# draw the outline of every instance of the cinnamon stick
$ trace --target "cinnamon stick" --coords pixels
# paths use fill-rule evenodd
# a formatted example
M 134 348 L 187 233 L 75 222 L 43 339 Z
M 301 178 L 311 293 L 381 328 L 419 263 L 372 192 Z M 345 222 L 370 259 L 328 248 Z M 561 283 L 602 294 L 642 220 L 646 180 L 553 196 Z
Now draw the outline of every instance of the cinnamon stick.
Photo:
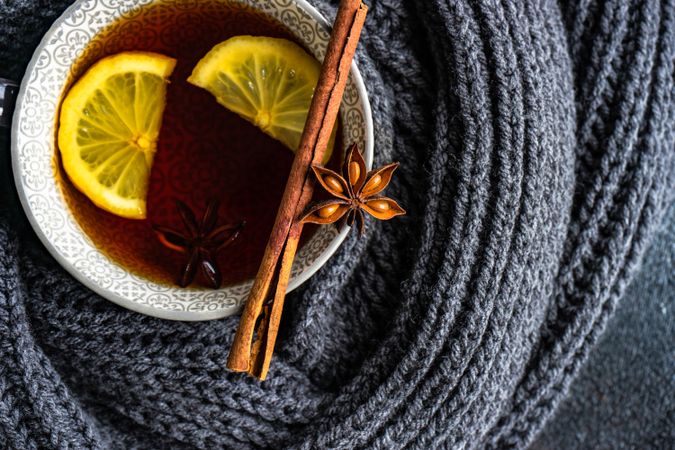
M 358 0 L 342 0 L 340 4 L 306 122 L 272 231 L 259 269 L 242 315 L 228 359 L 227 367 L 234 371 L 245 372 L 264 380 L 267 374 L 275 343 L 292 265 L 302 230 L 302 225 L 297 219 L 311 200 L 314 186 L 313 181 L 308 175 L 312 164 L 320 164 L 336 120 L 352 62 L 368 8 Z M 273 290 L 269 290 L 275 279 Z

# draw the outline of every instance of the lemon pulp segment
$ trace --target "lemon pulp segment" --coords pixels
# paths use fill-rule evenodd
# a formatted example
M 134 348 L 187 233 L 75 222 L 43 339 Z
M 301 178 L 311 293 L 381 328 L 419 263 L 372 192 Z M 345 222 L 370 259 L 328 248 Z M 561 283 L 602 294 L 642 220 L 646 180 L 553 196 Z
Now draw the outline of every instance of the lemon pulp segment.
M 258 127 L 267 134 L 280 141 L 293 151 L 297 151 L 314 91 L 320 75 L 320 63 L 293 42 L 284 39 L 254 36 L 236 36 L 216 45 L 199 62 L 188 79 L 190 83 L 207 90 L 224 106 Z M 334 143 L 337 126 L 335 125 L 324 158 L 324 163 L 330 159 Z
M 176 63 L 174 59 L 159 54 L 143 52 L 125 52 L 104 58 L 93 65 L 73 86 L 62 103 L 58 136 L 58 142 L 65 171 L 74 185 L 99 207 L 119 216 L 142 220 L 146 215 L 146 200 L 150 171 L 157 145 L 166 99 L 166 85 Z

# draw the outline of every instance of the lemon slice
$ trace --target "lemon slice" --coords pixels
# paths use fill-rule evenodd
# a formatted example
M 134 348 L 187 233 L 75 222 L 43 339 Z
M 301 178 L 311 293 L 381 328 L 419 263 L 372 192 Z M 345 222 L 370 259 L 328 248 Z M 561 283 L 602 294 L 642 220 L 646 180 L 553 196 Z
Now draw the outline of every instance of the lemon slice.
M 258 127 L 267 134 L 280 141 L 294 152 L 298 148 L 312 98 L 320 73 L 320 63 L 296 44 L 284 39 L 253 36 L 236 36 L 216 45 L 199 61 L 187 81 L 207 90 L 224 106 Z M 324 162 L 330 160 L 336 132 L 335 126 L 324 157 Z
M 166 85 L 176 63 L 174 59 L 159 54 L 140 52 L 125 52 L 104 58 L 93 65 L 76 83 L 70 90 L 62 103 L 58 136 L 58 142 L 65 171 L 75 186 L 99 207 L 119 216 L 135 219 L 146 218 L 146 197 L 150 173 L 166 101 Z

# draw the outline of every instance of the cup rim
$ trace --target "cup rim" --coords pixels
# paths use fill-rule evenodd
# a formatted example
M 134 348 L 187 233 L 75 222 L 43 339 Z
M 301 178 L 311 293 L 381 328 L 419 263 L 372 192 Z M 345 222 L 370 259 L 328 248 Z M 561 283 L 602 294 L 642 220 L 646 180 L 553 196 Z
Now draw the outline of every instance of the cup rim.
M 26 91 L 30 82 L 29 77 L 37 65 L 40 54 L 45 48 L 49 40 L 71 15 L 80 8 L 86 0 L 78 0 L 64 10 L 43 36 L 35 50 L 21 80 L 16 100 L 16 106 L 12 117 L 11 134 L 11 145 L 12 173 L 20 202 L 32 228 L 42 243 L 54 259 L 79 282 L 102 297 L 116 304 L 132 311 L 162 319 L 191 322 L 215 320 L 240 313 L 243 304 L 227 309 L 205 310 L 200 312 L 163 309 L 135 302 L 97 284 L 65 258 L 46 235 L 36 217 L 27 197 L 23 181 L 18 144 L 19 122 Z M 364 125 L 364 158 L 369 169 L 372 167 L 374 155 L 374 128 L 371 108 L 367 90 L 355 60 L 351 62 L 350 74 L 362 105 Z M 314 275 L 333 255 L 343 242 L 350 230 L 350 226 L 344 225 L 321 253 L 320 256 L 289 281 L 287 293 L 297 288 Z M 330 31 L 330 23 L 319 11 L 306 0 L 291 0 L 321 26 Z M 104 252 L 97 251 L 105 258 L 114 263 Z M 122 268 L 125 272 L 129 273 L 128 269 Z

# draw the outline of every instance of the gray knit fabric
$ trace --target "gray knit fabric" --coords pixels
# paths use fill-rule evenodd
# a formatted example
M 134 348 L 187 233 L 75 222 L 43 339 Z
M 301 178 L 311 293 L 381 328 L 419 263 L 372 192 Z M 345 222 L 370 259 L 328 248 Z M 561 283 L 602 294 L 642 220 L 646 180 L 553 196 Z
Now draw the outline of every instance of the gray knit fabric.
M 675 443 L 675 310 L 675 204 L 664 218 L 664 226 L 651 243 L 640 269 L 618 303 L 615 314 L 608 322 L 607 328 L 576 377 L 567 396 L 531 446 L 529 450 L 574 449 L 585 450 L 608 449 L 615 450 L 672 449 Z
M 59 268 L 30 233 L 14 201 L 2 203 L 0 214 L 0 446 L 4 448 L 205 448 L 526 448 L 560 401 L 614 309 L 672 196 L 675 177 L 673 78 L 675 15 L 674 0 L 543 1 L 373 0 L 358 58 L 374 110 L 377 162 L 402 161 L 402 169 L 390 191 L 410 212 L 404 219 L 370 225 L 365 239 L 350 238 L 317 276 L 289 297 L 278 347 L 268 381 L 261 383 L 225 369 L 226 356 L 239 318 L 203 323 L 179 323 L 159 320 L 123 310 L 91 293 Z M 0 3 L 0 76 L 19 77 L 40 36 L 69 2 L 18 0 Z M 334 7 L 320 2 L 319 7 L 331 17 Z

